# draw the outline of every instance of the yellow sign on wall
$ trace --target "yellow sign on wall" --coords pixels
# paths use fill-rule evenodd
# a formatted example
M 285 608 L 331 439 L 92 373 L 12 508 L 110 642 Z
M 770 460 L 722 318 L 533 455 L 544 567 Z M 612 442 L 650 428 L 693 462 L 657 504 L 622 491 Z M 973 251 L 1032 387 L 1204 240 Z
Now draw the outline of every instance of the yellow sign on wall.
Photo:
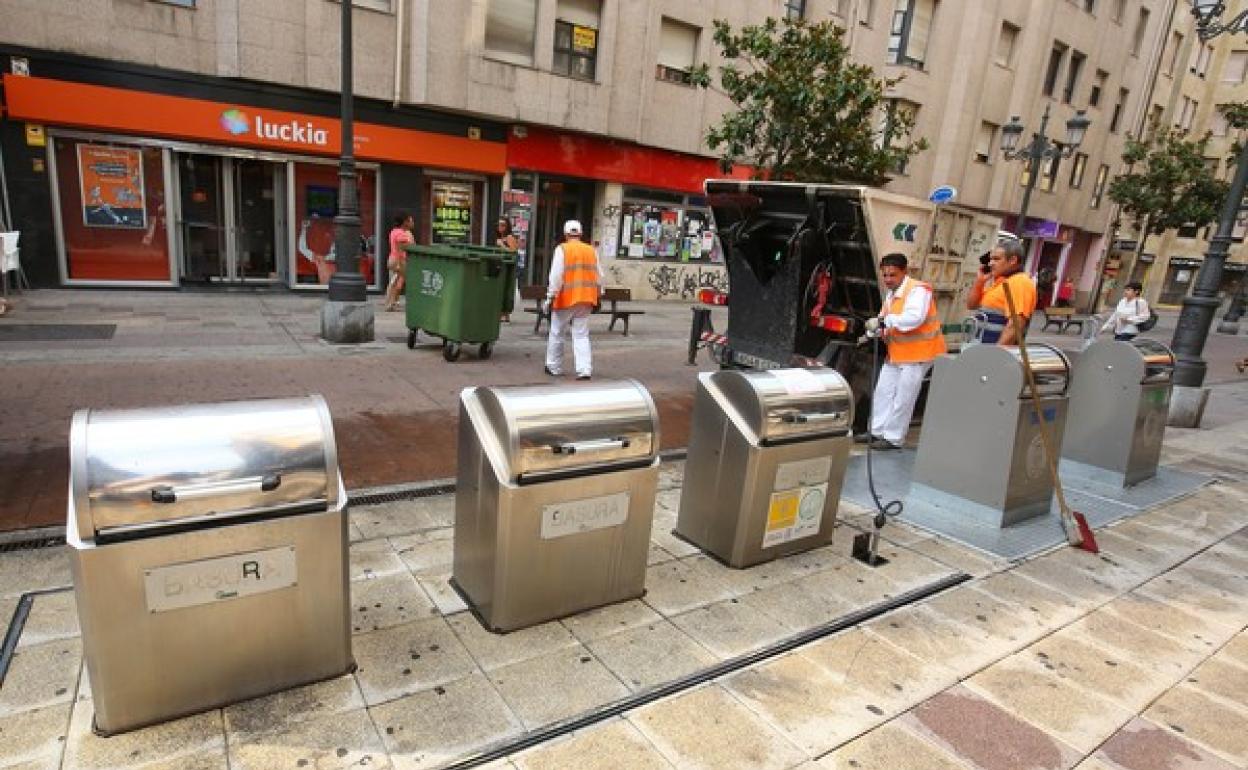
M 588 27 L 573 26 L 573 50 L 578 53 L 592 53 L 596 47 L 596 29 Z
M 46 147 L 46 133 L 43 125 L 35 124 L 27 124 L 25 127 L 26 142 L 28 146 L 35 147 Z

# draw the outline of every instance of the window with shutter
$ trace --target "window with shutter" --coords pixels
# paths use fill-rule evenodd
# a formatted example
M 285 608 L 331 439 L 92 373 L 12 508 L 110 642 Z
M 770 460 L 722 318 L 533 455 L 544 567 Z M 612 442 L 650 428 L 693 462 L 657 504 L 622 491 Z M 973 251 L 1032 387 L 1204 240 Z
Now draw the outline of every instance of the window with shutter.
M 696 54 L 700 32 L 699 28 L 663 16 L 661 22 L 659 54 L 657 64 L 657 79 L 688 85 L 691 81 L 691 72 L 696 63 Z
M 522 63 L 531 64 L 533 60 L 536 26 L 537 0 L 488 0 L 485 36 L 485 47 L 490 53 Z

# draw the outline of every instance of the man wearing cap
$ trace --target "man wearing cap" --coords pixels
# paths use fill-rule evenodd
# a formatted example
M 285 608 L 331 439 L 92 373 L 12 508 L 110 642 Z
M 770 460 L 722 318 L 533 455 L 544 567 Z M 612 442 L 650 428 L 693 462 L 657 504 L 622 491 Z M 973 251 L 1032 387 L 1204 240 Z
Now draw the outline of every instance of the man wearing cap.
M 564 225 L 565 242 L 554 249 L 546 299 L 542 308 L 550 313 L 550 326 L 544 372 L 551 376 L 561 376 L 563 367 L 563 331 L 570 325 L 576 375 L 578 380 L 590 380 L 592 372 L 592 358 L 588 326 L 588 319 L 599 300 L 602 284 L 597 255 L 593 247 L 581 241 L 582 229 L 578 220 L 568 220 Z

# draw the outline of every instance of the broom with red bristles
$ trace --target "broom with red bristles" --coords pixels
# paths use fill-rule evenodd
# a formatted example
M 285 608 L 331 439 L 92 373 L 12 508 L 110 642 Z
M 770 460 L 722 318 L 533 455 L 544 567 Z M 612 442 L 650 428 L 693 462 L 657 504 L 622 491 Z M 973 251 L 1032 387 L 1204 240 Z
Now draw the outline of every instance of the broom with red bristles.
M 1061 524 L 1069 544 L 1093 553 L 1100 553 L 1095 538 L 1084 514 L 1070 509 L 1065 499 L 1061 482 L 1057 470 L 1056 454 L 1051 442 L 1033 372 L 1030 363 L 1021 318 L 1017 315 L 1009 284 L 1002 282 L 1011 322 L 1013 324 L 1027 384 L 1038 423 L 1046 460 L 1058 502 Z

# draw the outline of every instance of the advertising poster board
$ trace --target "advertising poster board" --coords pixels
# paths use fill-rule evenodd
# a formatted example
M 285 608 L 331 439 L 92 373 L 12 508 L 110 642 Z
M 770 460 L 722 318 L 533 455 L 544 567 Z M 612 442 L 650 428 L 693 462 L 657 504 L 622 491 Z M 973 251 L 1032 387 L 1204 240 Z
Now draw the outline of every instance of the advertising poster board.
M 436 181 L 431 183 L 432 201 L 431 232 L 431 240 L 433 244 L 465 244 L 470 242 L 472 229 L 472 203 L 473 193 L 472 184 Z
M 78 144 L 78 163 L 84 226 L 91 227 L 145 229 L 147 225 L 142 157 L 141 149 L 85 144 Z

